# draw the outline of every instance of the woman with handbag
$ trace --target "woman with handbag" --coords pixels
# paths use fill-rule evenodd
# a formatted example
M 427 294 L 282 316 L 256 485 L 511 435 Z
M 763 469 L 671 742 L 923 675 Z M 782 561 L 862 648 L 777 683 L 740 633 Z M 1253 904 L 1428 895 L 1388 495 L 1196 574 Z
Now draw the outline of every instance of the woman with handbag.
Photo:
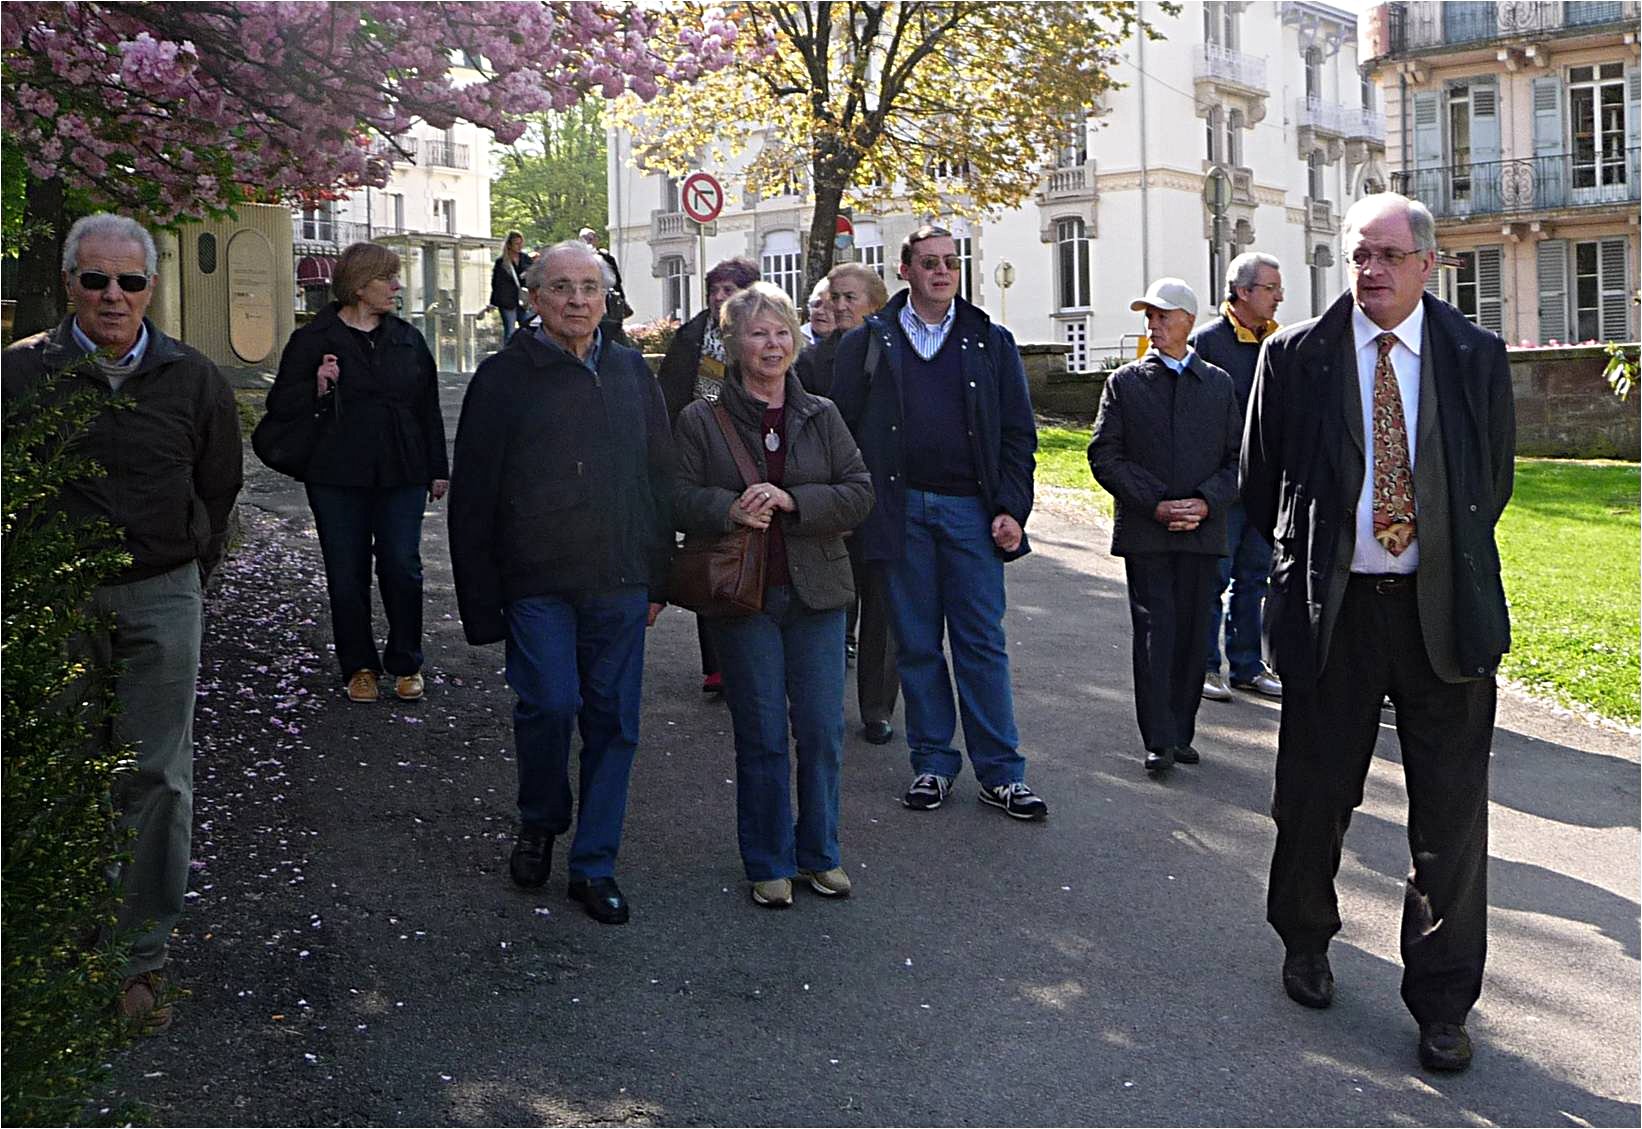
M 842 761 L 845 609 L 854 593 L 843 535 L 863 522 L 872 506 L 871 480 L 856 444 L 832 402 L 805 392 L 792 368 L 800 339 L 798 313 L 784 291 L 758 282 L 724 302 L 720 323 L 729 365 L 717 403 L 697 399 L 680 414 L 675 430 L 679 475 L 673 498 L 678 526 L 687 534 L 685 560 L 692 542 L 716 537 L 739 541 L 738 530 L 750 530 L 754 551 L 762 551 L 763 579 L 760 610 L 748 613 L 746 607 L 702 607 L 721 667 L 735 737 L 739 844 L 754 903 L 779 909 L 790 905 L 795 877 L 825 897 L 847 897 L 852 885 L 841 863 L 838 841 L 839 786 Z M 797 749 L 797 819 L 792 816 L 788 718 Z
M 311 450 L 304 468 L 276 467 L 305 481 L 325 564 L 337 658 L 352 702 L 376 701 L 380 672 L 395 676 L 395 694 L 404 701 L 423 696 L 421 528 L 426 499 L 439 500 L 448 490 L 448 461 L 434 360 L 421 333 L 393 313 L 400 288 L 398 254 L 375 243 L 355 243 L 342 252 L 332 276 L 335 301 L 290 337 L 266 403 L 271 427 L 312 427 Z M 389 630 L 385 649 L 379 652 L 373 627 L 370 582 L 373 555 Z

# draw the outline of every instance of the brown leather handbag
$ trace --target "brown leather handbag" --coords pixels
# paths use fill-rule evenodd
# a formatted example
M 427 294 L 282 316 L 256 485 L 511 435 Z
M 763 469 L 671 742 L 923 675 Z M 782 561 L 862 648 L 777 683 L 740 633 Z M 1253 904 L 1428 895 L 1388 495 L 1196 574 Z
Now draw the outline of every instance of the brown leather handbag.
M 739 617 L 761 612 L 765 585 L 767 531 L 738 526 L 730 532 L 708 535 L 687 534 L 683 545 L 675 555 L 669 576 L 668 601 L 707 617 Z M 712 411 L 746 487 L 760 480 L 757 468 L 741 437 L 737 434 L 726 409 L 714 403 Z

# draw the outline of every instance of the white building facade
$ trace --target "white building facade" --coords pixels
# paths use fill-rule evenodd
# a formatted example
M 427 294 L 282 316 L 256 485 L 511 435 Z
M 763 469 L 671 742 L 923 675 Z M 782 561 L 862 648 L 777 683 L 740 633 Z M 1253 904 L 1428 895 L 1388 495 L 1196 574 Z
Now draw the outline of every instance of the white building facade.
M 1198 292 L 1205 318 L 1223 295 L 1225 263 L 1246 249 L 1267 252 L 1281 260 L 1287 294 L 1278 319 L 1289 323 L 1317 313 L 1347 285 L 1339 247 L 1341 214 L 1357 197 L 1385 188 L 1384 127 L 1372 86 L 1358 74 L 1356 19 L 1347 11 L 1312 2 L 1248 3 L 1230 0 L 1185 3 L 1176 18 L 1142 0 L 1139 14 L 1165 33 L 1162 42 L 1131 37 L 1114 77 L 1127 85 L 1101 98 L 1048 167 L 1035 197 L 1016 208 L 978 221 L 916 215 L 893 200 L 870 211 L 855 210 L 855 257 L 879 271 L 894 292 L 900 241 L 928 218 L 953 229 L 965 264 L 961 292 L 1010 327 L 1021 343 L 1067 343 L 1069 368 L 1088 369 L 1113 356 L 1132 355 L 1144 321 L 1127 307 L 1154 277 L 1181 276 Z M 612 131 L 609 148 L 610 236 L 637 318 L 686 317 L 701 308 L 702 271 L 728 256 L 748 256 L 802 305 L 803 249 L 811 212 L 798 184 L 790 195 L 755 198 L 738 181 L 739 166 L 707 169 L 726 183 L 728 206 L 704 240 L 680 209 L 677 181 L 637 166 L 628 135 Z M 1205 201 L 1205 183 L 1218 168 L 1232 187 L 1218 222 Z

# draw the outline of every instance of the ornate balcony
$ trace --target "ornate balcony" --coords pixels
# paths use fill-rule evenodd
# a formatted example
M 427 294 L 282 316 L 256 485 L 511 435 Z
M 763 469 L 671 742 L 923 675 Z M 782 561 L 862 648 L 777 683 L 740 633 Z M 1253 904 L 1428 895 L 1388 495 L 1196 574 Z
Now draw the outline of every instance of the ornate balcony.
M 1642 195 L 1641 149 L 1631 149 L 1619 160 L 1604 164 L 1558 155 L 1412 170 L 1392 173 L 1392 189 L 1423 201 L 1438 220 L 1458 220 L 1499 215 L 1516 215 L 1596 208 L 1622 209 L 1633 212 Z
M 651 232 L 649 241 L 653 244 L 665 241 L 691 240 L 696 235 L 692 223 L 683 212 L 657 210 L 651 212 Z
M 1392 55 L 1458 47 L 1520 37 L 1535 38 L 1553 34 L 1576 35 L 1588 29 L 1637 23 L 1639 6 L 1636 0 L 1500 0 L 1496 2 L 1436 2 L 1429 0 L 1388 4 L 1389 48 Z
M 442 140 L 427 140 L 425 144 L 425 163 L 429 165 L 459 169 L 466 169 L 470 167 L 469 148 L 466 144 L 455 143 Z
M 1062 201 L 1090 199 L 1096 194 L 1094 161 L 1052 169 L 1045 176 L 1037 193 L 1039 204 L 1048 204 Z
M 1203 107 L 1231 102 L 1243 106 L 1247 124 L 1251 126 L 1263 120 L 1266 114 L 1266 98 L 1268 91 L 1265 60 L 1213 43 L 1205 43 L 1200 48 L 1194 63 L 1194 82 L 1200 113 L 1204 112 Z

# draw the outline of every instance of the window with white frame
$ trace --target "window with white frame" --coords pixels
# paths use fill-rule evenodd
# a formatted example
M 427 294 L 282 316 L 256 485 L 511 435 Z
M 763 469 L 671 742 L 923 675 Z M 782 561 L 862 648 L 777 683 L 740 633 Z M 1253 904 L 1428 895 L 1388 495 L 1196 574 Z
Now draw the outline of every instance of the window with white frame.
M 1086 118 L 1083 114 L 1077 114 L 1067 124 L 1061 145 L 1057 152 L 1057 167 L 1063 168 L 1080 167 L 1088 162 L 1088 132 Z
M 976 301 L 976 291 L 974 283 L 974 263 L 972 238 L 968 235 L 955 234 L 954 242 L 957 254 L 961 262 L 959 274 L 959 296 L 970 302 Z
M 1624 63 L 1615 62 L 1599 65 L 1572 67 L 1569 72 L 1569 128 L 1573 159 L 1572 169 L 1573 187 L 1577 189 L 1626 184 L 1626 120 Z
M 692 315 L 690 299 L 691 295 L 691 277 L 687 272 L 687 264 L 682 256 L 670 256 L 663 259 L 663 316 L 682 322 L 687 321 Z
M 402 232 L 406 230 L 405 221 L 405 198 L 403 193 L 390 193 L 386 197 L 391 230 L 395 232 Z
M 305 207 L 302 211 L 302 239 L 314 241 L 335 242 L 337 238 L 336 217 L 336 206 L 334 201 L 326 201 L 312 207 Z
M 1630 339 L 1629 328 L 1630 293 L 1627 238 L 1619 237 L 1573 243 L 1573 341 Z
M 1459 262 L 1455 272 L 1453 304 L 1472 322 L 1495 333 L 1503 333 L 1503 249 L 1497 245 L 1455 252 Z
M 969 177 L 970 167 L 967 158 L 956 158 L 944 156 L 930 160 L 927 167 L 930 176 L 937 180 L 961 180 Z
M 1090 245 L 1084 220 L 1078 217 L 1069 217 L 1056 220 L 1056 280 L 1057 310 L 1089 308 L 1091 302 L 1091 282 Z
M 433 202 L 434 229 L 450 234 L 455 234 L 457 230 L 456 209 L 456 200 L 452 198 L 436 198 Z
M 677 213 L 681 211 L 680 181 L 676 178 L 671 176 L 664 176 L 662 180 L 661 203 L 661 211 L 668 213 Z
M 1234 108 L 1228 111 L 1226 115 L 1225 145 L 1224 150 L 1226 162 L 1233 166 L 1243 166 L 1242 132 L 1245 126 L 1245 116 L 1242 110 Z
M 1323 97 L 1322 66 L 1322 50 L 1315 46 L 1308 46 L 1304 52 L 1304 82 L 1305 96 L 1308 101 L 1319 100 Z
M 1222 137 L 1221 126 L 1223 111 L 1218 105 L 1209 108 L 1205 118 L 1206 159 L 1211 163 L 1220 164 L 1222 151 L 1221 142 Z
M 762 280 L 777 286 L 787 293 L 796 306 L 801 305 L 800 290 L 803 279 L 803 253 L 795 232 L 788 230 L 772 232 L 765 236 L 760 262 Z
M 1308 182 L 1308 195 L 1314 201 L 1326 200 L 1326 170 L 1324 154 L 1318 150 L 1314 150 L 1309 155 L 1307 160 Z
M 885 268 L 885 251 L 881 230 L 875 221 L 857 220 L 855 224 L 856 245 L 859 251 L 861 265 L 873 270 L 882 279 L 886 279 Z
M 1204 34 L 1205 42 L 1233 50 L 1239 47 L 1238 28 L 1236 10 L 1233 5 L 1222 0 L 1206 0 L 1203 4 Z

